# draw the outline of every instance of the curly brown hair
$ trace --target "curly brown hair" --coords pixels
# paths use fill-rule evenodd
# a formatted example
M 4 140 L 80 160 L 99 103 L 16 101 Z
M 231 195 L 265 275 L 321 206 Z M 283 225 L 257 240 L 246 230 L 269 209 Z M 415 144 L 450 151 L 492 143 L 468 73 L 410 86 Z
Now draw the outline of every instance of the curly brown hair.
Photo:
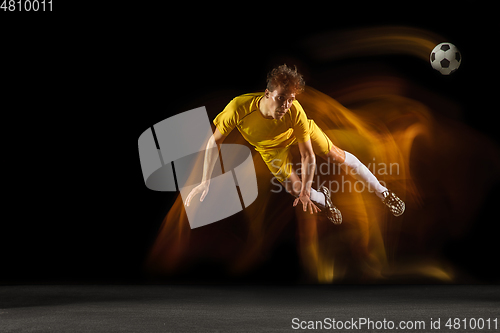
M 305 82 L 302 75 L 297 71 L 297 66 L 293 69 L 289 67 L 285 64 L 284 64 L 273 69 L 268 73 L 267 78 L 267 89 L 272 92 L 280 86 L 285 89 L 293 91 L 297 95 L 304 91 Z

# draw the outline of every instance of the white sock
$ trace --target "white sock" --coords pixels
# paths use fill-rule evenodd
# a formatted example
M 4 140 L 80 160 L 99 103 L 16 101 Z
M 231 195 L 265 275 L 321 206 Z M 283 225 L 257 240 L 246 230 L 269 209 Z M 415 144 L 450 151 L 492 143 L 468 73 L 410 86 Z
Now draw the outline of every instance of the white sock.
M 325 195 L 321 192 L 316 191 L 315 189 L 311 188 L 311 192 L 310 197 L 311 201 L 312 201 L 317 204 L 324 206 L 326 206 L 326 202 Z
M 369 184 L 369 188 L 374 190 L 376 195 L 380 198 L 383 199 L 382 193 L 388 189 L 380 184 L 378 180 L 370 171 L 367 167 L 363 164 L 353 155 L 345 150 L 345 160 L 344 164 L 356 172 L 352 175 L 357 179 L 364 181 Z

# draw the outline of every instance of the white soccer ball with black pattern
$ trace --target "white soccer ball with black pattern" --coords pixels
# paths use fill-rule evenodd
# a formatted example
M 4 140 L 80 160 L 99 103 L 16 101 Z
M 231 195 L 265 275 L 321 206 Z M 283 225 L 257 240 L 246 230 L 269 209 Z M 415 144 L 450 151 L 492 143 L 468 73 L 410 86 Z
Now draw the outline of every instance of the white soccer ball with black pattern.
M 461 55 L 459 51 L 454 44 L 448 42 L 444 42 L 439 44 L 435 46 L 430 55 L 430 61 L 431 65 L 434 69 L 439 71 L 442 75 L 448 75 L 452 73 L 458 69 L 460 65 L 461 61 Z

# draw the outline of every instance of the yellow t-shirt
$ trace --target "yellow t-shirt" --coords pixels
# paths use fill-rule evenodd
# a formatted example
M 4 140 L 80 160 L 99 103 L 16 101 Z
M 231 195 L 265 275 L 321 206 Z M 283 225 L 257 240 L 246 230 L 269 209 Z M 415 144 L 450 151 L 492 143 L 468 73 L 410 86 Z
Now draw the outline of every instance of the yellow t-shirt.
M 224 135 L 227 135 L 236 127 L 245 139 L 261 153 L 272 150 L 285 148 L 297 142 L 307 142 L 310 138 L 310 131 L 308 119 L 302 107 L 296 99 L 290 109 L 280 120 L 270 119 L 266 119 L 259 110 L 258 105 L 265 92 L 260 92 L 241 95 L 233 99 L 217 117 L 213 121 L 218 130 Z

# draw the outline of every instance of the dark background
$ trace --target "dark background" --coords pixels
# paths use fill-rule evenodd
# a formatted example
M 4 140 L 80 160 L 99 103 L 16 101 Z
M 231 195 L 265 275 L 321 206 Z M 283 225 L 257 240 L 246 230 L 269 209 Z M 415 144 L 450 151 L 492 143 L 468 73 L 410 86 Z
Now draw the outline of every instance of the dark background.
M 3 63 L 4 163 L 5 186 L 4 213 L 1 225 L 1 283 L 141 283 L 150 281 L 143 269 L 144 260 L 162 222 L 178 194 L 150 191 L 144 186 L 136 142 L 145 129 L 169 116 L 200 106 L 199 100 L 218 91 L 232 91 L 235 95 L 264 89 L 266 73 L 272 68 L 284 62 L 302 65 L 307 68 L 306 79 L 309 85 L 319 90 L 329 84 L 320 73 L 332 71 L 349 78 L 349 72 L 341 69 L 359 65 L 379 66 L 460 104 L 463 113 L 451 115 L 454 119 L 466 123 L 498 143 L 496 94 L 498 86 L 495 43 L 499 23 L 490 19 L 486 10 L 435 11 L 426 5 L 411 13 L 378 8 L 366 15 L 350 10 L 327 11 L 323 8 L 279 8 L 269 5 L 250 6 L 220 17 L 180 8 L 162 8 L 148 3 L 149 8 L 132 7 L 81 11 L 74 8 L 60 8 L 55 12 L 37 16 L 32 13 L 3 21 L 9 32 L 4 41 Z M 311 58 L 298 41 L 321 32 L 381 25 L 402 25 L 427 29 L 443 36 L 460 49 L 463 59 L 460 69 L 449 77 L 442 76 L 421 60 L 408 56 L 381 56 L 344 59 L 333 63 L 321 63 Z M 464 282 L 497 282 L 496 268 L 498 219 L 497 210 L 498 192 L 495 188 L 484 203 L 479 220 L 489 219 L 489 229 L 474 227 L 465 238 L 445 245 L 445 256 L 467 274 Z M 264 266 L 258 268 L 242 281 L 273 282 L 295 282 L 300 269 L 294 243 L 287 238 L 293 235 L 293 223 Z M 264 274 L 272 266 L 281 268 L 276 280 Z M 220 281 L 214 272 L 210 281 Z

